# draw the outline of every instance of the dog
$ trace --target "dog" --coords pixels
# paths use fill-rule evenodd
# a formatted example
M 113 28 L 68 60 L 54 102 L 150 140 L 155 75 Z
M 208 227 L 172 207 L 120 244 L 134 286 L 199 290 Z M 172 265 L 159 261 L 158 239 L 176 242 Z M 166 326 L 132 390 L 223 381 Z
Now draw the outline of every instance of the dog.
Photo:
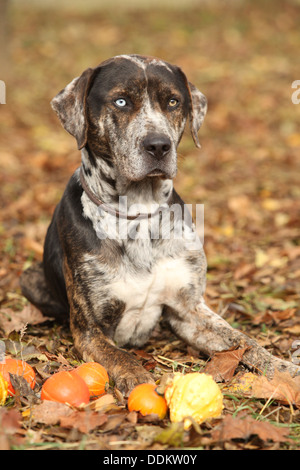
M 141 347 L 148 339 L 161 317 L 178 336 L 193 347 L 210 356 L 216 352 L 244 346 L 246 350 L 242 360 L 249 366 L 272 373 L 275 367 L 295 373 L 298 369 L 295 365 L 274 357 L 254 340 L 229 326 L 227 322 L 209 308 L 204 301 L 206 270 L 206 258 L 192 218 L 183 214 L 184 204 L 172 185 L 177 171 L 177 148 L 188 121 L 194 144 L 199 147 L 198 133 L 207 110 L 207 99 L 188 79 L 180 68 L 157 58 L 135 55 L 120 55 L 107 60 L 96 67 L 87 69 L 63 89 L 51 102 L 64 128 L 75 138 L 82 157 L 81 167 L 73 174 L 55 211 L 45 239 L 43 262 L 29 268 L 21 277 L 22 293 L 46 315 L 57 318 L 68 318 L 75 346 L 85 361 L 97 361 L 103 365 L 119 390 L 126 395 L 139 383 L 153 382 L 153 376 L 125 349 L 129 347 Z M 149 228 L 154 219 L 157 223 L 154 235 Z M 174 236 L 180 228 L 182 236 Z M 172 206 L 180 210 L 169 211 Z

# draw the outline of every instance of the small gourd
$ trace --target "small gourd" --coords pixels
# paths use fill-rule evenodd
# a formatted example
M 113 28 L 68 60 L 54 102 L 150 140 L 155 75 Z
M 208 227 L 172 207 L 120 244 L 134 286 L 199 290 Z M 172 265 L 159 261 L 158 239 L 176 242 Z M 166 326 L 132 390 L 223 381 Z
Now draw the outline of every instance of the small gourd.
M 169 408 L 170 420 L 174 422 L 184 421 L 184 428 L 187 429 L 191 426 L 192 422 L 188 417 L 191 417 L 199 424 L 209 419 L 220 417 L 223 407 L 223 397 L 219 387 L 210 375 L 202 373 L 191 373 L 184 375 L 179 373 L 175 374 L 170 384 L 166 387 L 164 395 Z
M 159 419 L 163 419 L 166 415 L 167 411 L 167 406 L 165 398 L 156 392 L 156 384 L 145 383 L 136 386 L 131 392 L 128 398 L 128 407 L 129 411 L 138 411 L 144 416 L 151 414 L 155 414 L 158 415 Z
M 0 406 L 3 406 L 5 403 L 8 393 L 8 385 L 7 381 L 6 381 L 1 373 L 0 374 Z

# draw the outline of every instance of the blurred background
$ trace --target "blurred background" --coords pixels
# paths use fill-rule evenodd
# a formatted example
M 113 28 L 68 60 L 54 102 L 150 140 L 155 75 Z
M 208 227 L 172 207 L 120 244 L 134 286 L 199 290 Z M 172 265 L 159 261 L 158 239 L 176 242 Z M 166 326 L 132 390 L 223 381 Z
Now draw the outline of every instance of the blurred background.
M 300 252 L 299 234 L 300 106 L 292 103 L 292 82 L 300 78 L 300 2 L 296 0 L 219 0 L 126 0 L 72 0 L 0 0 L 0 79 L 6 82 L 6 104 L 0 104 L 0 241 L 1 253 L 0 276 L 0 306 L 19 310 L 25 302 L 19 291 L 18 277 L 21 271 L 33 261 L 41 258 L 45 233 L 54 209 L 71 174 L 81 163 L 75 141 L 61 126 L 49 103 L 62 88 L 86 68 L 95 66 L 105 59 L 115 55 L 133 53 L 156 56 L 182 67 L 189 79 L 208 97 L 208 114 L 199 134 L 202 150 L 195 149 L 188 128 L 179 149 L 179 172 L 174 185 L 187 203 L 205 204 L 205 249 L 208 260 L 208 301 L 232 323 L 251 318 L 259 323 L 263 312 L 288 312 L 287 319 L 297 315 L 299 304 Z M 296 323 L 289 326 L 296 335 L 300 334 Z

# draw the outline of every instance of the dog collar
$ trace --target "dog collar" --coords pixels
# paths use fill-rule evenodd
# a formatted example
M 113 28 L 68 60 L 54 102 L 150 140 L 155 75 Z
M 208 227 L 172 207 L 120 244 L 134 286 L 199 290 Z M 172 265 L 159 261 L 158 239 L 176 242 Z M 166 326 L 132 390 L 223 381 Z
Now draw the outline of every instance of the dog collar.
M 169 203 L 172 196 L 172 190 L 164 206 L 160 206 L 152 213 L 138 213 L 134 215 L 130 215 L 126 213 L 121 212 L 106 204 L 99 198 L 93 192 L 89 187 L 85 179 L 83 172 L 82 167 L 80 167 L 80 182 L 82 187 L 84 191 L 92 202 L 108 213 L 117 217 L 130 220 L 150 218 L 155 216 L 161 211 L 167 209 L 166 204 L 169 208 Z

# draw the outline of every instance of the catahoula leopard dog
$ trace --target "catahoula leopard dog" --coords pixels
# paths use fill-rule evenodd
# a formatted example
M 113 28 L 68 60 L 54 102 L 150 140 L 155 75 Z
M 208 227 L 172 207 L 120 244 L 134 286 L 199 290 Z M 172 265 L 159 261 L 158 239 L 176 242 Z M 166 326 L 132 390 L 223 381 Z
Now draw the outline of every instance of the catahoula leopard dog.
M 105 367 L 119 390 L 126 394 L 139 383 L 153 382 L 153 376 L 125 349 L 129 347 L 141 347 L 147 340 L 161 317 L 174 333 L 194 348 L 209 356 L 217 352 L 241 346 L 248 347 L 241 361 L 271 376 L 276 368 L 295 374 L 298 370 L 296 365 L 273 356 L 254 340 L 234 329 L 206 305 L 204 298 L 206 271 L 206 258 L 194 224 L 183 210 L 170 210 L 171 207 L 184 208 L 183 202 L 173 187 L 173 180 L 177 171 L 177 148 L 188 120 L 193 141 L 199 148 L 198 133 L 207 109 L 206 97 L 188 79 L 180 68 L 157 58 L 134 55 L 120 55 L 86 70 L 58 93 L 51 103 L 63 126 L 76 140 L 81 153 L 81 165 L 72 176 L 55 211 L 45 239 L 43 262 L 33 266 L 23 273 L 21 280 L 23 294 L 47 316 L 69 319 L 75 346 L 85 361 L 97 361 Z

